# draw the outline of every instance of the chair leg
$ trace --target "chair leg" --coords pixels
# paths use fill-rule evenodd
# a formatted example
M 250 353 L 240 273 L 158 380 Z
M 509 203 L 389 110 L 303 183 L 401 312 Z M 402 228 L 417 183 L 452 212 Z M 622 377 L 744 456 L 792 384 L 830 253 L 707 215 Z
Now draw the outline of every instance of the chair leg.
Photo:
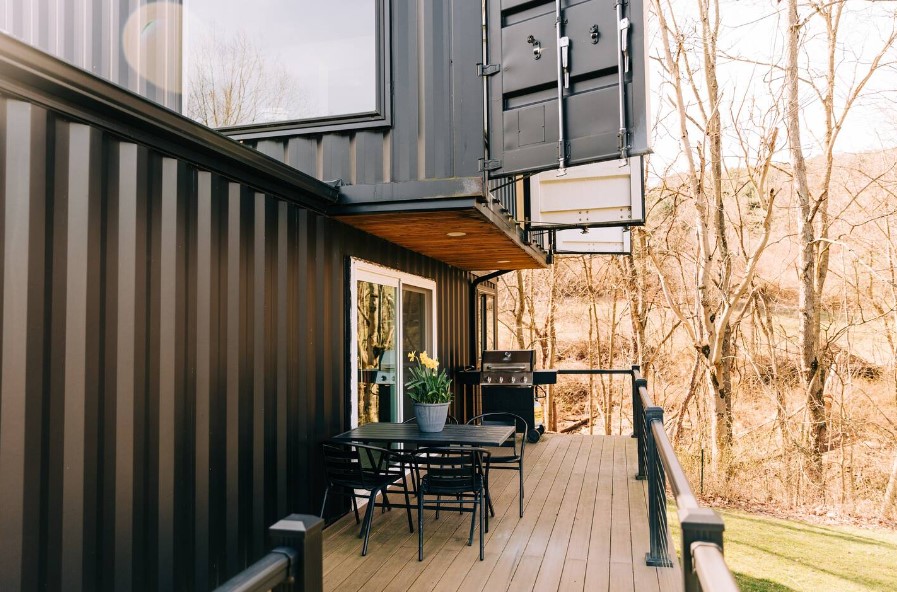
M 355 496 L 354 491 L 351 496 L 351 499 L 355 517 L 356 521 L 356 524 L 360 524 L 361 521 L 360 518 L 356 496 Z
M 483 493 L 481 489 L 479 497 L 479 503 L 480 523 L 479 527 L 480 545 L 480 561 L 484 561 L 484 520 L 486 523 L 485 531 L 488 532 L 488 513 L 485 509 L 485 505 L 483 502 Z
M 423 496 L 418 489 L 418 528 L 419 550 L 419 561 L 423 561 L 423 540 L 424 536 L 423 529 Z
M 373 516 L 374 512 L 373 512 L 375 501 L 375 497 L 379 490 L 375 489 L 371 492 L 366 510 L 364 522 L 362 528 L 364 534 L 364 538 L 362 550 L 362 556 L 365 556 L 367 552 L 368 544 Z
M 476 519 L 478 511 L 478 499 L 475 494 L 473 499 L 474 503 L 473 507 L 471 511 L 471 521 L 469 531 L 468 546 L 472 546 L 474 538 L 475 527 L 476 523 Z
M 522 518 L 524 514 L 524 475 L 522 463 L 521 462 L 519 469 L 519 516 Z
M 485 531 L 487 534 L 489 531 L 489 523 L 490 519 L 489 514 L 488 505 L 485 501 L 489 499 L 488 496 L 488 490 L 483 490 L 481 500 L 483 518 L 484 525 Z
M 493 516 L 495 516 L 495 513 L 491 498 L 489 487 L 489 478 L 487 473 L 485 480 L 485 499 L 487 503 L 489 513 Z
M 403 476 L 402 478 L 404 493 L 406 512 L 409 528 L 409 532 L 412 533 L 414 532 L 413 523 L 411 514 L 409 493 L 408 488 L 407 480 L 405 475 L 403 471 Z
M 364 516 L 361 521 L 357 521 L 357 525 L 360 523 L 358 534 L 358 538 L 363 538 L 365 530 L 365 526 L 367 519 L 368 513 L 366 508 Z M 357 499 L 356 494 L 354 490 L 350 490 L 353 502 L 357 509 Z
M 319 514 L 321 518 L 324 518 L 324 513 L 326 506 L 328 495 L 330 490 L 330 486 L 329 483 L 325 489 L 325 490 L 322 503 L 320 514 Z
M 437 495 L 437 500 L 435 514 L 435 519 L 438 520 L 440 516 L 440 511 L 441 503 L 440 505 L 441 499 L 441 495 Z

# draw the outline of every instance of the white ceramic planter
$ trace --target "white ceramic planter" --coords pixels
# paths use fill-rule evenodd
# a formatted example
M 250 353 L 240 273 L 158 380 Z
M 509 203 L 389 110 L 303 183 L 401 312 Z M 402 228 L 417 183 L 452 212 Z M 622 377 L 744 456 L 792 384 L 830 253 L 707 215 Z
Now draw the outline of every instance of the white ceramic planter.
M 430 433 L 441 432 L 445 425 L 447 419 L 449 403 L 431 404 L 419 403 L 415 403 L 414 406 L 418 426 L 420 431 Z

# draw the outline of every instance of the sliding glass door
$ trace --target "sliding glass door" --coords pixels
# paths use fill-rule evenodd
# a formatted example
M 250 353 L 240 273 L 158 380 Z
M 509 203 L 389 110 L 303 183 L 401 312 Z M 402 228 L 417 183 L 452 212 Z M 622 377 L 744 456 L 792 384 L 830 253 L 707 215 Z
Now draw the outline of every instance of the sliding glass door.
M 352 265 L 352 348 L 354 352 L 351 403 L 353 426 L 374 422 L 398 422 L 413 416 L 411 402 L 405 393 L 409 353 L 426 351 L 435 357 L 435 283 L 430 280 L 392 270 L 354 259 Z
M 408 369 L 413 363 L 409 359 L 409 355 L 413 352 L 419 353 L 425 351 L 432 356 L 436 356 L 431 335 L 432 331 L 432 292 L 424 289 L 403 284 L 402 295 L 402 360 L 403 364 L 402 401 L 403 420 L 414 416 L 413 403 L 407 393 Z
M 381 421 L 395 421 L 398 417 L 393 396 L 396 384 L 396 344 L 398 331 L 396 321 L 397 287 L 362 280 L 357 282 L 356 314 L 357 320 L 356 344 L 358 372 L 358 396 L 357 403 L 359 424 Z

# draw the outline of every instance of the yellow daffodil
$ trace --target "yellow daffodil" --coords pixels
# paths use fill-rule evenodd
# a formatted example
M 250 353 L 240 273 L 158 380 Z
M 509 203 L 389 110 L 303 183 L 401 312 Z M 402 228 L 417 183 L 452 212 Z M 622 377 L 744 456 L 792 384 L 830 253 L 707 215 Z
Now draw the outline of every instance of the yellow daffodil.
M 438 367 L 438 361 L 429 357 L 426 352 L 422 352 L 419 358 L 422 365 L 431 370 L 435 371 Z
M 412 352 L 408 354 L 409 361 L 418 363 L 407 370 L 409 379 L 406 384 L 409 396 L 417 403 L 446 403 L 452 401 L 451 380 L 444 370 L 439 370 L 439 363 L 436 359 L 432 358 L 425 351 L 418 354 Z

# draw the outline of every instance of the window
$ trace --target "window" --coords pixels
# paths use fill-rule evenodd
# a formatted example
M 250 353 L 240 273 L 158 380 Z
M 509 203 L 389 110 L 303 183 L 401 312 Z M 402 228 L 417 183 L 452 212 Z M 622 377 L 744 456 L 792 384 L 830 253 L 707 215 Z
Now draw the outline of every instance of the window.
M 350 422 L 353 427 L 370 422 L 398 422 L 413 416 L 412 402 L 406 392 L 405 385 L 409 366 L 408 353 L 425 351 L 436 358 L 435 341 L 435 282 L 358 260 L 353 260 L 351 269 L 350 300 L 352 306 L 350 335 L 352 356 L 350 404 L 351 413 Z
M 183 110 L 186 115 L 211 127 L 220 128 L 237 137 L 269 136 L 301 130 L 316 131 L 329 126 L 358 127 L 388 124 L 387 77 L 388 51 L 387 0 L 340 0 L 336 2 L 322 2 L 318 0 L 259 0 L 249 3 L 244 0 L 184 0 Z
M 476 353 L 478 365 L 481 365 L 481 356 L 483 350 L 492 350 L 497 349 L 496 332 L 497 334 L 497 320 L 495 304 L 496 295 L 494 291 L 480 287 L 478 290 L 477 339 L 477 349 Z

